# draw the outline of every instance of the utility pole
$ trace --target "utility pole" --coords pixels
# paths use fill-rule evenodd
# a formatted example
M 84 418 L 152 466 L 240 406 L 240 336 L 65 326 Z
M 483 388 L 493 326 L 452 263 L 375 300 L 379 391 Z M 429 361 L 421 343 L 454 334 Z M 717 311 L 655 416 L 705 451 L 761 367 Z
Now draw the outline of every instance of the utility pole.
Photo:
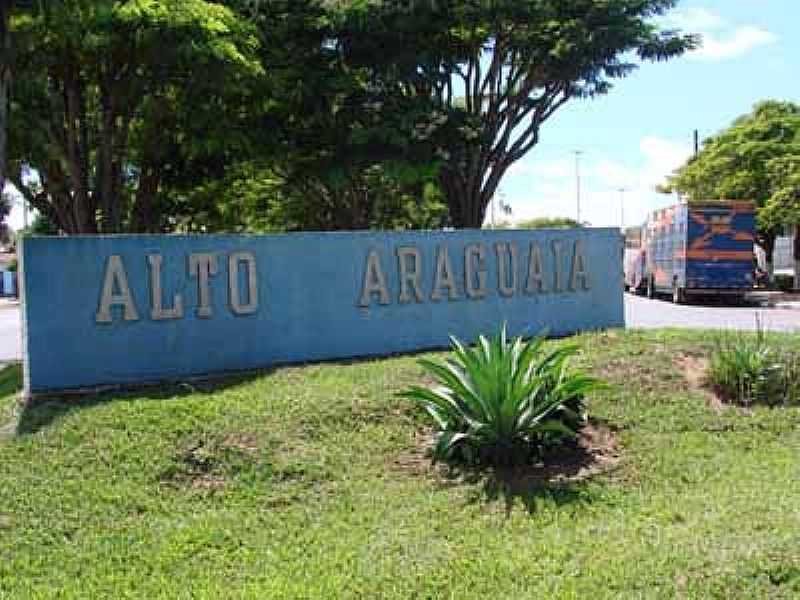
M 580 158 L 583 153 L 581 150 L 574 150 L 575 158 L 576 189 L 576 219 L 579 224 L 581 223 L 581 188 L 580 165 Z
M 621 228 L 624 232 L 625 226 L 625 216 L 624 199 L 624 195 L 628 190 L 627 188 L 621 187 L 617 189 L 620 195 L 620 208 Z
M 696 128 L 694 131 L 694 156 L 697 157 L 699 153 L 700 142 L 699 139 L 699 132 Z

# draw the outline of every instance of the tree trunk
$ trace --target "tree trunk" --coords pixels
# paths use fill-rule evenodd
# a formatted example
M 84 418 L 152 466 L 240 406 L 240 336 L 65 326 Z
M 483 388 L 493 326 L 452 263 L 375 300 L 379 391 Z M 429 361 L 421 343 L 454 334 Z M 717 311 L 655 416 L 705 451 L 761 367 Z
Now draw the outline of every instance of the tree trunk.
M 121 114 L 118 100 L 112 89 L 113 79 L 104 81 L 100 88 L 100 116 L 98 136 L 96 166 L 97 172 L 95 189 L 99 197 L 93 204 L 100 207 L 104 224 L 102 228 L 105 233 L 119 233 L 123 231 L 125 214 L 128 208 L 125 196 L 121 193 L 122 183 L 122 163 L 127 151 L 128 132 L 131 118 L 129 114 Z
M 453 170 L 445 169 L 440 177 L 443 190 L 449 210 L 451 225 L 457 229 L 482 229 L 488 203 L 483 200 L 480 182 L 476 179 L 472 185 L 463 179 L 461 175 Z
M 489 148 L 471 148 L 467 153 L 468 174 L 462 173 L 460 169 L 445 166 L 439 179 L 449 208 L 452 225 L 456 228 L 464 228 L 479 229 L 483 227 L 486 217 L 487 210 L 511 162 L 503 162 L 493 159 Z
M 130 233 L 160 233 L 161 214 L 157 209 L 155 202 L 161 178 L 157 167 L 150 165 L 144 165 L 140 176 L 131 218 Z
M 794 269 L 794 290 L 800 290 L 800 224 L 797 225 L 795 225 L 794 234 L 793 247 Z
M 4 188 L 7 175 L 7 140 L 9 121 L 9 111 L 11 76 L 11 69 L 10 60 L 11 48 L 10 33 L 8 29 L 10 9 L 7 2 L 1 2 L 0 7 L 0 195 Z
M 89 154 L 86 118 L 85 91 L 79 68 L 74 65 L 68 65 L 64 72 L 64 103 L 66 122 L 66 156 L 72 192 L 72 210 L 76 234 L 90 234 L 97 233 L 96 217 L 91 205 L 91 192 L 89 188 Z
M 100 103 L 101 113 L 96 163 L 97 174 L 95 187 L 99 194 L 97 203 L 102 212 L 101 230 L 105 233 L 111 233 L 118 232 L 121 220 L 114 192 L 113 154 L 115 117 L 110 94 L 105 85 L 101 85 L 100 94 Z

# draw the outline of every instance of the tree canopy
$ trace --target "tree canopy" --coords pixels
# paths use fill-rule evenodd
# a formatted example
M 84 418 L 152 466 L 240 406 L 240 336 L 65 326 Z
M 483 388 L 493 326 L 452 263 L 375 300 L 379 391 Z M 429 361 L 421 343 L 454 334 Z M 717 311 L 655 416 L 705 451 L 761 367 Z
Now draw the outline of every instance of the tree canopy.
M 365 0 L 350 2 L 334 40 L 349 63 L 367 68 L 373 87 L 386 97 L 421 98 L 431 109 L 416 125 L 412 139 L 432 143 L 440 165 L 440 184 L 447 200 L 452 224 L 457 227 L 481 227 L 486 210 L 507 170 L 537 145 L 542 125 L 569 100 L 603 95 L 611 90 L 613 80 L 631 74 L 638 66 L 638 61 L 663 61 L 679 55 L 698 44 L 697 37 L 659 28 L 652 20 L 675 6 L 675 0 L 495 0 L 491 2 L 455 2 L 397 3 Z
M 30 204 L 67 233 L 168 230 L 173 210 L 159 204 L 158 190 L 163 180 L 184 175 L 188 164 L 221 149 L 233 150 L 237 143 L 237 115 L 227 110 L 234 104 L 221 101 L 242 89 L 242 81 L 262 73 L 254 52 L 259 42 L 248 21 L 218 3 L 201 0 L 127 0 L 62 0 L 58 2 L 33 2 L 12 12 L 11 23 L 15 45 L 15 67 L 8 176 Z
M 7 161 L 9 106 L 10 99 L 11 69 L 12 60 L 11 53 L 11 37 L 9 29 L 10 6 L 8 2 L 1 2 L 0 7 L 0 196 L 5 189 Z
M 669 178 L 667 189 L 681 192 L 691 201 L 723 199 L 752 201 L 756 204 L 759 227 L 758 241 L 764 248 L 771 264 L 775 235 L 785 225 L 796 226 L 800 224 L 800 115 L 800 105 L 789 102 L 767 101 L 757 104 L 751 112 L 736 119 L 730 127 L 704 141 L 702 150 Z M 796 258 L 800 260 L 800 253 L 796 250 Z
M 583 227 L 583 224 L 573 219 L 566 217 L 557 217 L 549 218 L 545 217 L 524 221 L 517 224 L 516 227 L 523 229 L 559 229 L 578 228 Z
M 542 125 L 567 101 L 608 93 L 614 80 L 630 74 L 644 61 L 669 60 L 697 44 L 696 37 L 658 27 L 656 19 L 675 6 L 677 0 L 438 0 L 430 2 L 386 2 L 382 0 L 66 0 L 45 2 L 14 0 L 10 26 L 14 74 L 8 175 L 30 204 L 65 233 L 393 228 L 450 226 L 479 227 L 507 169 L 537 145 Z

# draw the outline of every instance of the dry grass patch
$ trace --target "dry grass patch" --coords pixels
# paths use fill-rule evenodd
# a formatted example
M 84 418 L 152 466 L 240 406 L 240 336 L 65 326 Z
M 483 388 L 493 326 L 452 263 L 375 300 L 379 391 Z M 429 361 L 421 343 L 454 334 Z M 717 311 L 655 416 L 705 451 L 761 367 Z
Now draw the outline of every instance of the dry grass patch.
M 719 413 L 725 410 L 726 405 L 713 388 L 708 380 L 708 376 L 709 360 L 702 356 L 697 356 L 685 354 L 677 357 L 674 360 L 675 365 L 683 374 L 690 391 L 702 395 L 709 407 L 716 412 Z

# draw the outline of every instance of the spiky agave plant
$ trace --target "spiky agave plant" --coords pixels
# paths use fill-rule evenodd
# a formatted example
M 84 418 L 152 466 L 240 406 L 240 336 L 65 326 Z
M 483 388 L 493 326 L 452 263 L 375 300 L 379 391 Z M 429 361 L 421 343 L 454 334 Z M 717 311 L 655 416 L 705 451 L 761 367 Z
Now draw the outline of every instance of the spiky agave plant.
M 434 420 L 438 429 L 433 460 L 459 459 L 498 466 L 508 466 L 528 461 L 542 452 L 545 447 L 577 437 L 577 431 L 585 421 L 584 396 L 601 385 L 596 379 L 569 369 L 569 359 L 579 351 L 575 345 L 566 345 L 547 351 L 542 336 L 526 341 L 520 337 L 509 341 L 505 325 L 496 337 L 490 340 L 481 335 L 476 346 L 470 348 L 455 338 L 451 338 L 453 354 L 442 363 L 422 359 L 420 363 L 440 384 L 433 388 L 413 387 L 401 395 L 422 405 Z

